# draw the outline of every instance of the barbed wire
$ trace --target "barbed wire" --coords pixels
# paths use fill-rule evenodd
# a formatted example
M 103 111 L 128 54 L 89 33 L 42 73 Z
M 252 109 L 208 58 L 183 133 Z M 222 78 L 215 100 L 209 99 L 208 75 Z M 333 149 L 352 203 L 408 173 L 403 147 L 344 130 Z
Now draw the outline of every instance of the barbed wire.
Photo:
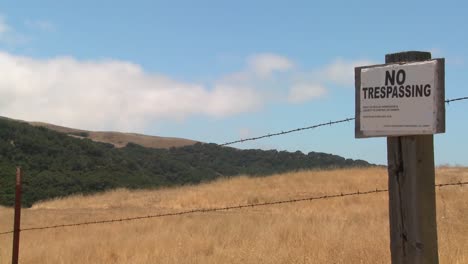
M 201 208 L 177 212 L 156 214 L 116 219 L 93 221 L 77 223 L 55 225 L 39 227 L 33 227 L 21 229 L 20 232 L 51 229 L 70 227 L 82 226 L 130 221 L 164 217 L 185 215 L 197 213 L 205 213 L 238 209 L 259 207 L 293 203 L 336 198 L 342 198 L 352 196 L 356 196 L 379 193 L 384 192 L 388 192 L 388 189 L 380 189 L 376 188 L 375 190 L 360 191 L 344 193 L 343 192 L 329 195 L 313 196 L 309 197 L 275 201 L 269 202 L 263 202 L 240 205 L 209 208 Z M 468 185 L 468 181 L 461 181 L 449 183 L 435 184 L 435 187 L 441 188 L 451 186 L 463 186 Z M 0 232 L 0 235 L 13 234 L 14 230 L 10 231 Z
M 468 184 L 468 182 L 463 181 L 459 181 L 457 182 L 447 183 L 435 184 L 435 187 L 439 187 L 440 188 L 450 186 L 463 186 Z
M 203 213 L 221 211 L 254 207 L 266 206 L 299 202 L 334 198 L 361 195 L 383 192 L 387 192 L 389 189 L 373 190 L 361 192 L 358 190 L 357 192 L 318 196 L 268 202 L 231 206 L 212 208 L 201 208 L 178 212 L 157 214 L 151 215 L 105 220 L 77 223 L 56 225 L 50 226 L 25 228 L 20 230 L 21 232 L 28 231 L 50 229 L 79 226 L 110 223 L 156 218 L 172 216 L 176 216 L 197 213 Z M 261 136 L 243 139 L 238 140 L 221 144 L 219 145 L 224 146 L 247 141 L 251 141 L 269 137 L 277 136 L 286 134 L 325 126 L 329 126 L 354 120 L 356 118 L 345 118 L 345 119 L 333 121 L 295 129 L 265 135 Z M 468 184 L 468 182 L 458 182 L 456 183 L 450 183 L 436 184 L 435 186 L 440 188 L 448 186 L 463 186 Z M 457 101 L 468 100 L 468 97 L 462 97 L 458 98 L 448 99 L 444 101 L 448 104 L 451 102 Z M 14 233 L 13 229 L 12 231 L 0 232 L 0 235 L 4 235 Z
M 265 135 L 254 137 L 242 139 L 237 140 L 220 144 L 218 145 L 222 146 L 226 146 L 238 143 L 240 143 L 248 141 L 253 141 L 265 138 L 277 136 L 301 131 L 306 130 L 312 129 L 324 126 L 329 126 L 345 122 L 349 122 L 350 121 L 355 120 L 355 117 L 349 117 L 351 118 L 346 118 L 341 120 L 331 121 L 315 125 L 288 130 L 275 133 L 270 133 Z M 451 102 L 457 101 L 468 100 L 468 97 L 461 97 L 459 98 L 449 99 L 445 100 L 445 103 L 449 104 Z
M 449 103 L 455 101 L 468 100 L 468 97 L 459 97 L 461 98 L 457 98 L 445 100 L 445 101 L 448 105 Z
M 279 132 L 256 137 L 249 138 L 243 139 L 238 140 L 221 144 L 219 145 L 224 146 L 231 145 L 237 143 L 239 143 L 247 141 L 252 141 L 264 138 L 276 136 L 300 131 L 305 130 L 316 128 L 323 126 L 329 126 L 337 124 L 354 120 L 356 118 L 348 118 L 340 120 L 332 121 L 331 121 L 324 123 L 319 124 L 306 127 L 298 128 L 286 131 Z

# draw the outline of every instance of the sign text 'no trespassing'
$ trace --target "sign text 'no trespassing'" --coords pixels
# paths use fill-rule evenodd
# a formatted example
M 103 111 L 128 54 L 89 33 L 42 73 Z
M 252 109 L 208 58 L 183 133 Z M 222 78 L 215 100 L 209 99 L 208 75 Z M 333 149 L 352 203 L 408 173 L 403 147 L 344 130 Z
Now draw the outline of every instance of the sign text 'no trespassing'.
M 444 59 L 439 59 L 420 62 L 378 65 L 359 67 L 355 68 L 356 80 L 356 137 L 393 136 L 440 133 L 445 131 L 444 84 Z

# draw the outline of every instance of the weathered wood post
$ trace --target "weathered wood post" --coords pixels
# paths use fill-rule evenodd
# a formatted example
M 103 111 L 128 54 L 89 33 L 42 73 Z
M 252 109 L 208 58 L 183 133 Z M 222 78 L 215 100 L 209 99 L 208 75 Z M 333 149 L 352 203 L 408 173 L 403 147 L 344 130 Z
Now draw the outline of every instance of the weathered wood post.
M 21 197 L 22 193 L 21 178 L 22 174 L 21 169 L 19 166 L 16 170 L 16 184 L 15 201 L 14 224 L 13 245 L 12 260 L 12 264 L 18 264 L 19 252 L 20 229 L 21 207 Z
M 390 233 L 390 243 L 392 263 L 425 264 L 438 263 L 438 249 L 436 215 L 435 178 L 433 135 L 425 135 L 387 137 L 387 148 L 388 170 Z M 385 59 L 386 63 L 422 61 L 431 59 L 431 54 L 427 52 L 407 52 L 386 55 Z
M 390 244 L 392 264 L 437 264 L 438 259 L 435 188 L 435 177 L 433 133 L 445 133 L 445 59 L 431 59 L 430 52 L 411 51 L 385 55 L 386 64 L 355 67 L 356 107 L 355 133 L 356 138 L 377 137 L 387 137 L 387 146 L 389 197 Z

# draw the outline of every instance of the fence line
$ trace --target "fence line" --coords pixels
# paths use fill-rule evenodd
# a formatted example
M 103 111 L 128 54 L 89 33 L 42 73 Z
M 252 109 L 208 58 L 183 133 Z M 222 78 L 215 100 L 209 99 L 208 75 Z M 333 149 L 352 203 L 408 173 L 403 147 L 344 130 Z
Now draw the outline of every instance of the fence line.
M 90 225 L 123 222 L 146 219 L 185 215 L 197 213 L 205 213 L 238 209 L 260 207 L 301 202 L 308 201 L 347 197 L 352 196 L 356 196 L 379 193 L 384 192 L 388 192 L 388 189 L 380 189 L 376 188 L 375 190 L 360 191 L 344 193 L 338 193 L 329 195 L 313 196 L 309 197 L 292 199 L 267 202 L 254 203 L 248 204 L 231 206 L 208 208 L 201 208 L 177 212 L 157 214 L 124 218 L 85 222 L 38 227 L 23 228 L 19 231 L 23 232 L 28 231 L 52 229 L 70 227 Z M 445 183 L 439 184 L 435 184 L 435 187 L 443 188 L 450 186 L 463 186 L 468 185 L 468 181 L 461 181 L 457 182 Z M 0 232 L 0 235 L 6 235 L 15 232 L 13 231 Z
M 468 97 L 461 97 L 459 98 L 449 99 L 445 100 L 445 103 L 449 104 L 451 102 L 455 101 L 468 100 Z
M 238 140 L 221 144 L 219 145 L 224 146 L 231 145 L 237 143 L 239 143 L 247 141 L 253 141 L 264 138 L 276 136 L 300 131 L 305 130 L 316 128 L 323 126 L 329 126 L 334 125 L 339 123 L 348 122 L 353 120 L 356 118 L 348 118 L 344 119 L 335 121 L 331 121 L 324 123 L 319 124 L 306 127 L 298 128 L 286 131 L 279 132 L 256 137 L 249 138 L 243 139 Z
M 102 224 L 107 224 L 119 222 L 124 222 L 147 219 L 186 215 L 198 213 L 206 213 L 239 209 L 246 208 L 251 208 L 277 205 L 282 204 L 289 204 L 306 201 L 310 201 L 327 199 L 342 198 L 352 196 L 357 196 L 380 193 L 384 192 L 388 192 L 388 189 L 380 189 L 376 188 L 375 190 L 360 191 L 335 194 L 327 194 L 319 196 L 315 196 L 267 202 L 263 202 L 239 205 L 235 205 L 222 207 L 200 208 L 190 210 L 168 213 L 164 213 L 141 216 L 123 218 L 84 222 L 36 227 L 32 227 L 2 232 L 0 232 L 0 236 L 3 235 L 13 234 L 15 232 L 21 232 L 52 229 Z M 221 146 L 226 146 L 247 141 L 253 141 L 269 137 L 277 136 L 325 126 L 329 126 L 350 121 L 355 120 L 355 117 L 352 117 L 343 119 L 294 129 L 260 136 L 237 140 L 221 144 Z M 433 186 L 441 188 L 452 186 L 458 186 L 462 187 L 468 185 L 468 181 L 460 181 L 458 182 L 453 182 L 437 184 Z M 451 102 L 468 100 L 468 97 L 460 97 L 446 100 L 444 102 L 448 104 Z
M 242 139 L 237 140 L 220 144 L 218 145 L 222 146 L 226 146 L 231 145 L 236 143 L 240 143 L 248 141 L 253 141 L 265 138 L 282 135 L 305 130 L 312 129 L 324 126 L 329 126 L 345 122 L 347 122 L 351 121 L 355 119 L 355 117 L 349 117 L 351 118 L 340 119 L 342 120 L 331 121 L 315 125 L 304 127 L 289 130 L 275 133 L 270 133 L 265 135 L 254 137 Z M 457 98 L 449 99 L 445 100 L 445 103 L 449 104 L 451 102 L 466 100 L 468 100 L 468 97 L 461 97 Z

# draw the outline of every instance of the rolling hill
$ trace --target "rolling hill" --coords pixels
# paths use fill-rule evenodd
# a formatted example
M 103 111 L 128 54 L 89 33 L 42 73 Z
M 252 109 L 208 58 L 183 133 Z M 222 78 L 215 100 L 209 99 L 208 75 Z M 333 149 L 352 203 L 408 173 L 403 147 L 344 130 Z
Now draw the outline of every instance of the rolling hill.
M 86 194 L 124 187 L 134 189 L 193 184 L 210 181 L 220 177 L 229 177 L 243 174 L 258 176 L 305 169 L 315 169 L 370 166 L 366 161 L 347 159 L 336 155 L 314 152 L 307 153 L 270 150 L 243 150 L 211 144 L 199 143 L 182 147 L 160 148 L 149 148 L 131 142 L 119 148 L 110 143 L 96 142 L 83 135 L 68 136 L 70 131 L 57 132 L 42 126 L 33 126 L 24 122 L 0 118 L 0 205 L 12 205 L 14 200 L 14 175 L 16 166 L 21 166 L 24 172 L 23 205 L 29 206 L 38 201 L 79 193 Z
M 113 144 L 117 148 L 125 147 L 129 142 L 150 148 L 164 148 L 188 146 L 197 143 L 196 141 L 181 138 L 163 137 L 144 135 L 135 133 L 131 133 L 98 131 L 90 131 L 60 126 L 42 122 L 27 122 L 30 124 L 37 127 L 44 127 L 48 129 L 63 133 L 80 138 L 87 138 L 93 141 Z

